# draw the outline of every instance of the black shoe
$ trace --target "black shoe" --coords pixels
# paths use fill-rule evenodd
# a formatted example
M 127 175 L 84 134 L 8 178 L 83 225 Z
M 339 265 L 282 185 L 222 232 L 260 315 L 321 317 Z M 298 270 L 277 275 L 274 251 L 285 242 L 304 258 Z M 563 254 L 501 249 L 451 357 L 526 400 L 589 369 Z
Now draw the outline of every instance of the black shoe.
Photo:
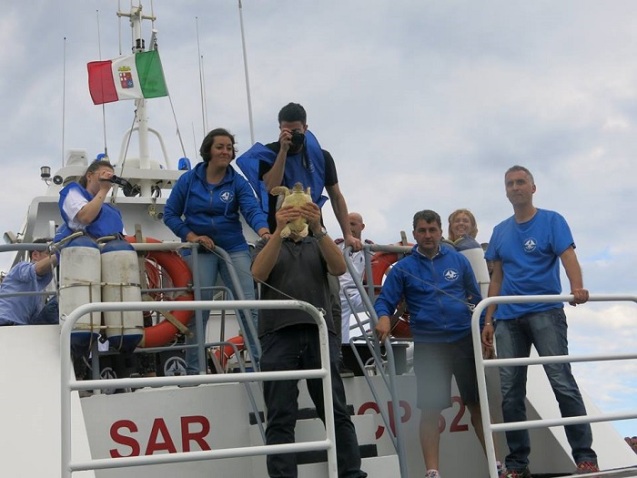
M 343 378 L 350 378 L 355 376 L 354 372 L 350 369 L 346 368 L 342 362 L 339 367 L 339 373 L 342 379 Z

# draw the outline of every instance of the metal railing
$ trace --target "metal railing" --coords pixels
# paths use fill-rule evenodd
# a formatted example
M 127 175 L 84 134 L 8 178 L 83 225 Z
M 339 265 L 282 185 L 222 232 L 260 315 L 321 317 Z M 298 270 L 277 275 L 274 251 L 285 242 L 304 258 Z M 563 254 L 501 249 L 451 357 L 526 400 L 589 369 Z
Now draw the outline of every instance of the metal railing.
M 480 324 L 480 317 L 483 310 L 490 306 L 505 303 L 548 303 L 569 302 L 575 299 L 573 295 L 538 295 L 536 296 L 504 296 L 492 297 L 485 299 L 478 304 L 473 311 L 471 327 L 478 384 L 478 388 L 487 458 L 490 478 L 498 478 L 495 447 L 492 433 L 516 430 L 529 429 L 578 424 L 624 420 L 637 418 L 637 412 L 605 413 L 593 416 L 589 415 L 573 417 L 543 419 L 495 424 L 491 424 L 485 370 L 490 367 L 521 366 L 557 363 L 567 363 L 601 361 L 613 361 L 637 359 L 637 353 L 625 354 L 598 354 L 530 357 L 526 358 L 492 359 L 484 359 L 482 355 Z M 637 295 L 598 295 L 594 294 L 589 297 L 590 302 L 612 301 L 637 302 Z M 625 476 L 626 469 L 600 471 L 600 476 Z M 637 467 L 630 469 L 637 473 Z
M 319 311 L 310 304 L 300 301 L 278 301 L 199 301 L 161 302 L 138 302 L 120 303 L 108 302 L 82 305 L 67 316 L 62 325 L 60 340 L 61 368 L 61 478 L 72 478 L 72 472 L 160 464 L 200 461 L 204 460 L 320 450 L 327 450 L 328 478 L 337 478 L 337 467 L 334 417 L 332 413 L 325 413 L 326 439 L 298 443 L 229 448 L 225 449 L 147 456 L 95 459 L 78 462 L 72 462 L 71 391 L 124 387 L 154 387 L 174 385 L 191 385 L 301 379 L 321 379 L 323 386 L 323 398 L 326 411 L 333 409 L 330 367 L 328 330 L 324 319 Z M 154 310 L 192 310 L 208 308 L 212 310 L 232 310 L 238 307 L 261 309 L 298 309 L 306 312 L 314 319 L 318 326 L 321 357 L 321 368 L 301 371 L 249 372 L 240 374 L 198 375 L 171 377 L 155 377 L 78 381 L 72 372 L 71 357 L 71 333 L 74 325 L 82 316 L 98 311 L 147 311 L 150 305 Z
M 376 369 L 381 377 L 391 397 L 392 412 L 394 417 L 400 416 L 396 379 L 396 368 L 391 338 L 387 338 L 384 342 L 386 355 L 387 367 L 382 367 L 383 359 L 381 351 L 381 345 L 373 332 L 378 320 L 373 304 L 375 297 L 375 288 L 382 284 L 373 284 L 370 252 L 374 251 L 397 252 L 410 252 L 412 247 L 402 246 L 385 246 L 374 244 L 366 244 L 362 246 L 365 254 L 367 285 L 367 294 L 366 288 L 353 265 L 349 256 L 351 248 L 347 246 L 343 252 L 348 270 L 360 294 L 364 307 L 369 315 L 371 332 L 354 338 L 350 338 L 350 345 L 361 369 L 365 370 L 360 355 L 355 345 L 355 339 L 363 340 L 371 354 L 376 365 Z M 401 420 L 395 420 L 395 438 L 390 432 L 389 436 L 398 456 L 401 478 L 408 478 L 408 467 L 404 434 Z M 364 373 L 365 379 L 375 401 L 380 403 L 380 396 L 370 377 Z M 390 416 L 381 406 L 379 412 L 384 423 L 388 430 L 392 430 Z M 361 322 L 358 317 L 357 313 L 353 311 L 360 328 L 362 328 Z

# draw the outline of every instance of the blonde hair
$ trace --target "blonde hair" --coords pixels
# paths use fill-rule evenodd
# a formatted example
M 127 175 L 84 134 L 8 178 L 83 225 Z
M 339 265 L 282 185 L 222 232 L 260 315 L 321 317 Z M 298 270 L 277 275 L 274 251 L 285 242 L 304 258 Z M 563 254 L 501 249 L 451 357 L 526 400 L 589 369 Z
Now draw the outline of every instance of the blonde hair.
M 471 228 L 469 231 L 469 236 L 475 239 L 477 235 L 478 231 L 477 224 L 475 217 L 468 209 L 458 209 L 451 213 L 448 219 L 449 224 L 448 231 L 448 239 L 451 241 L 455 241 L 460 238 L 454 235 L 452 231 L 452 224 L 456 217 L 461 214 L 465 214 L 469 219 L 471 224 Z

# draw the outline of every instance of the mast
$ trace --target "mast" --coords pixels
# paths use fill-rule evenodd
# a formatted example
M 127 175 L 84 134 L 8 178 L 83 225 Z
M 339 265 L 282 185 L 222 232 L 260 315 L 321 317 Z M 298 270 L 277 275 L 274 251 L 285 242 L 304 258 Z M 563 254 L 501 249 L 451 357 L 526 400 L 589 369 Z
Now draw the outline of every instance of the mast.
M 148 136 L 148 118 L 146 108 L 146 99 L 135 99 L 136 110 L 135 113 L 135 122 L 137 123 L 139 147 L 139 169 L 150 169 L 150 158 Z M 142 36 L 142 30 L 141 25 L 143 20 L 155 20 L 154 15 L 143 15 L 141 4 L 136 6 L 132 6 L 130 13 L 118 11 L 118 17 L 126 17 L 130 19 L 133 41 L 132 52 L 136 53 L 145 51 L 145 42 Z M 141 196 L 146 197 L 151 195 L 151 185 L 147 182 L 143 182 L 142 187 Z M 151 41 L 150 49 L 156 49 L 156 31 L 153 30 Z

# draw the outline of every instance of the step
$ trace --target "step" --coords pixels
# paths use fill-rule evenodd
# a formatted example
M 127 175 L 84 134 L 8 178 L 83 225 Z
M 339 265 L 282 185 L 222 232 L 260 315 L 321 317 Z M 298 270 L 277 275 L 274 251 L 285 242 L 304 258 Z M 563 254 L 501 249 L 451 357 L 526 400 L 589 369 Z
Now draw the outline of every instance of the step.
M 390 455 L 378 457 L 363 458 L 361 468 L 368 474 L 368 478 L 381 478 L 396 477 L 400 476 L 400 469 L 397 455 Z M 326 462 L 307 464 L 298 466 L 299 478 L 326 478 L 328 470 Z
M 307 407 L 309 408 L 300 408 L 297 412 L 297 421 L 303 420 L 318 419 L 318 415 L 315 408 Z M 254 425 L 257 423 L 256 418 L 254 412 L 249 412 L 249 421 L 250 425 Z M 347 409 L 350 416 L 354 416 L 354 409 L 353 405 L 347 405 Z M 262 410 L 259 413 L 262 422 L 265 422 L 265 414 Z

